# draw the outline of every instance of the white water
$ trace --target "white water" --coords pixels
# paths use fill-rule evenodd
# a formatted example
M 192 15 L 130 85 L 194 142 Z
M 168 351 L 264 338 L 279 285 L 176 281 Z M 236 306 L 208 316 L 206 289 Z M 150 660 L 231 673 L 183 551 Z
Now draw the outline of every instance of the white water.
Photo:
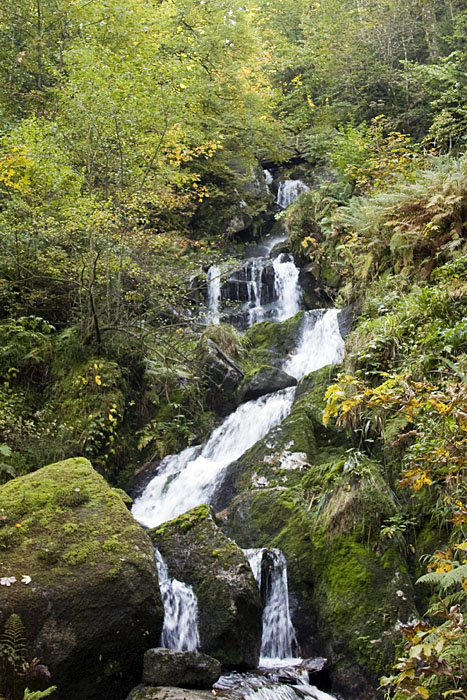
M 164 609 L 164 619 L 161 640 L 161 647 L 184 651 L 195 651 L 199 648 L 200 640 L 198 626 L 198 602 L 192 587 L 169 576 L 167 564 L 156 547 L 155 554 L 159 583 Z
M 263 169 L 265 180 L 267 186 L 271 185 L 273 181 L 273 176 L 271 172 L 267 169 Z
M 145 526 L 152 527 L 171 519 L 200 504 L 209 502 L 226 467 L 267 434 L 271 428 L 279 424 L 289 413 L 294 399 L 294 389 L 290 388 L 246 403 L 240 406 L 214 431 L 204 446 L 187 448 L 179 454 L 166 457 L 161 463 L 158 473 L 135 502 L 132 511 L 135 518 Z
M 220 303 L 221 281 L 221 271 L 217 266 L 213 265 L 208 269 L 206 277 L 207 281 L 207 305 L 206 324 L 218 325 L 220 321 L 220 311 L 219 307 Z
M 135 518 L 144 526 L 154 527 L 200 504 L 209 502 L 223 476 L 226 467 L 237 459 L 289 415 L 293 404 L 295 389 L 289 388 L 241 405 L 216 428 L 203 446 L 190 447 L 178 454 L 169 456 L 161 462 L 158 473 L 150 482 L 140 497 L 135 500 L 132 511 Z M 340 362 L 344 352 L 344 342 L 340 335 L 337 320 L 337 310 L 323 312 L 306 312 L 301 338 L 295 353 L 284 362 L 283 370 L 299 379 L 309 373 L 326 365 Z
M 301 295 L 301 291 L 299 283 L 299 271 L 290 256 L 282 253 L 274 260 L 273 265 L 275 274 L 274 283 L 277 299 L 275 317 L 275 321 L 282 321 L 292 317 L 300 310 Z
M 248 302 L 248 314 L 249 326 L 264 320 L 265 313 L 265 309 L 261 302 L 262 277 L 263 271 L 267 262 L 262 258 L 253 258 L 248 264 L 247 268 L 249 272 L 247 274 L 250 278 L 247 283 Z
M 296 351 L 284 362 L 282 369 L 289 374 L 299 379 L 316 370 L 327 365 L 340 363 L 343 359 L 345 350 L 345 344 L 340 333 L 338 322 L 338 310 L 334 309 L 321 312 L 321 317 L 316 319 L 317 312 L 307 312 L 304 317 L 304 321 L 301 332 L 301 337 Z
M 283 665 L 285 660 L 297 663 L 297 660 L 293 658 L 293 648 L 297 646 L 295 632 L 291 621 L 289 609 L 287 575 L 286 561 L 282 552 L 277 549 L 248 549 L 244 550 L 264 600 L 263 616 L 262 639 L 260 655 L 260 666 L 270 666 Z
M 277 198 L 277 203 L 280 208 L 285 209 L 298 199 L 299 195 L 310 190 L 309 188 L 305 183 L 300 180 L 284 180 L 279 183 Z
M 303 700 L 303 696 L 307 696 L 315 700 L 336 700 L 334 696 L 319 690 L 314 686 L 306 684 L 293 686 L 289 685 L 276 685 L 272 687 L 264 687 L 250 692 L 244 695 L 245 700 Z

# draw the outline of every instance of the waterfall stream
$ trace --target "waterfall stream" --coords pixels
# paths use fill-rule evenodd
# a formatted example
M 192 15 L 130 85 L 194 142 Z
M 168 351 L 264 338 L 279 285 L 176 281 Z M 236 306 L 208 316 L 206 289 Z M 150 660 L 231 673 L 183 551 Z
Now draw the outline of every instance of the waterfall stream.
M 227 466 L 235 461 L 290 414 L 296 396 L 294 387 L 272 393 L 241 405 L 214 430 L 204 445 L 187 448 L 180 453 L 163 458 L 157 473 L 133 505 L 133 515 L 143 526 L 154 527 L 202 503 L 209 503 L 222 481 Z M 224 282 L 220 267 L 212 266 L 207 272 L 206 323 L 218 324 L 222 317 L 222 301 L 241 304 L 243 328 L 264 320 L 282 321 L 295 315 L 301 309 L 301 291 L 299 283 L 299 271 L 290 255 L 281 251 L 274 257 L 273 248 L 285 238 L 269 238 L 258 246 L 258 254 L 246 260 L 241 268 Z M 260 662 L 262 669 L 296 665 L 302 660 L 293 657 L 298 647 L 289 609 L 286 560 L 280 549 L 244 549 L 257 582 L 263 602 L 263 625 Z M 344 343 L 339 330 L 337 310 L 313 310 L 304 314 L 296 347 L 282 363 L 282 369 L 299 380 L 309 373 L 326 365 L 341 362 L 344 352 Z M 161 643 L 165 647 L 182 650 L 196 650 L 200 643 L 197 621 L 197 599 L 191 587 L 170 577 L 164 560 L 156 548 L 156 560 L 165 615 Z M 232 674 L 222 677 L 216 687 L 228 687 L 233 697 L 245 700 L 297 700 L 306 696 L 320 700 L 333 700 L 331 696 L 307 684 L 308 674 L 305 669 L 297 670 L 297 686 L 282 685 L 276 678 L 249 674 Z M 285 180 L 278 184 L 277 205 L 284 209 L 309 188 L 301 181 Z M 266 171 L 267 185 L 272 183 L 272 175 Z M 239 684 L 243 687 L 238 693 L 235 689 Z
M 187 448 L 179 454 L 169 456 L 162 460 L 157 474 L 148 485 L 140 497 L 135 500 L 132 511 L 135 518 L 146 527 L 154 527 L 202 503 L 208 503 L 222 479 L 227 466 L 236 460 L 273 428 L 284 420 L 292 409 L 296 389 L 292 387 L 259 398 L 241 405 L 216 428 L 204 445 Z M 339 331 L 336 310 L 305 313 L 300 340 L 294 354 L 284 363 L 284 369 L 298 380 L 310 372 L 328 364 L 340 362 L 344 351 L 344 342 Z M 318 341 L 311 340 L 316 336 Z
M 159 583 L 164 610 L 164 619 L 161 640 L 161 647 L 184 651 L 194 651 L 199 648 L 200 640 L 198 626 L 198 602 L 192 587 L 169 576 L 167 564 L 156 547 L 155 552 Z
M 260 548 L 243 550 L 249 562 L 261 593 L 263 601 L 263 626 L 260 656 L 260 666 L 274 666 L 287 660 L 289 664 L 293 658 L 293 652 L 298 646 L 293 625 L 290 616 L 289 608 L 287 574 L 286 560 L 282 552 L 277 549 Z

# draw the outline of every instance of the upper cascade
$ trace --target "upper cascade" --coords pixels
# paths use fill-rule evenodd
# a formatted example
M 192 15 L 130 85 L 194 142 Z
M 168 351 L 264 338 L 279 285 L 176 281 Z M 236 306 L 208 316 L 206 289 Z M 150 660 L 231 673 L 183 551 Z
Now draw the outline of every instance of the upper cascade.
M 280 208 L 285 209 L 296 201 L 301 194 L 309 191 L 309 187 L 301 180 L 291 180 L 287 179 L 280 182 L 279 184 L 277 196 L 277 204 Z
M 155 554 L 160 588 L 164 609 L 164 619 L 161 640 L 161 647 L 184 651 L 194 651 L 198 650 L 200 643 L 198 624 L 198 602 L 192 587 L 169 576 L 167 564 L 156 547 Z

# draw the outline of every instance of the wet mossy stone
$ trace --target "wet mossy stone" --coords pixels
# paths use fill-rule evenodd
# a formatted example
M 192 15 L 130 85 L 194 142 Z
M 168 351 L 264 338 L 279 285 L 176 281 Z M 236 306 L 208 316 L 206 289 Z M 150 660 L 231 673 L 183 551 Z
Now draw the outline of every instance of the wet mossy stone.
M 209 404 L 219 415 L 227 415 L 236 408 L 237 402 L 235 392 L 244 378 L 244 370 L 231 358 L 210 338 L 202 338 L 197 350 L 197 360 L 206 384 L 206 397 Z
M 311 465 L 299 483 L 288 489 L 278 487 L 244 490 L 232 502 L 225 525 L 225 531 L 243 547 L 271 546 L 280 548 L 287 558 L 291 611 L 299 642 L 305 655 L 316 653 L 316 645 L 329 660 L 333 689 L 348 698 L 370 698 L 374 696 L 379 676 L 389 672 L 394 659 L 395 645 L 399 642 L 398 623 L 407 621 L 415 613 L 414 594 L 408 571 L 405 552 L 390 540 L 381 538 L 381 526 L 384 521 L 397 513 L 397 504 L 383 477 L 380 464 L 358 453 L 353 454 L 341 448 L 335 457 L 322 464 Z
M 238 390 L 238 397 L 240 402 L 244 402 L 257 399 L 264 395 L 278 391 L 296 385 L 297 381 L 295 378 L 278 368 L 271 367 L 266 365 L 261 367 L 252 374 L 247 375 Z
M 143 683 L 147 685 L 160 686 L 170 685 L 185 688 L 199 688 L 210 689 L 219 678 L 221 674 L 221 665 L 219 661 L 210 656 L 194 651 L 180 651 L 164 648 L 154 648 L 146 651 L 144 656 Z
M 17 578 L 12 586 L 0 586 L 0 630 L 12 612 L 19 614 L 25 626 L 28 658 L 38 656 L 50 669 L 53 683 L 58 685 L 57 700 L 117 700 L 124 697 L 141 677 L 143 655 L 150 644 L 158 641 L 161 631 L 163 614 L 152 543 L 130 514 L 118 491 L 111 488 L 85 458 L 72 458 L 43 468 L 29 475 L 12 480 L 0 488 L 0 576 Z M 28 584 L 22 582 L 23 575 L 32 578 Z
M 213 511 L 209 506 L 201 505 L 149 532 L 152 539 L 166 561 L 170 575 L 192 586 L 198 599 L 199 627 L 201 645 L 199 650 L 219 660 L 224 667 L 242 669 L 256 667 L 258 663 L 262 628 L 262 610 L 258 588 L 247 560 L 239 547 L 224 535 L 215 522 Z
M 297 345 L 301 330 L 304 312 L 300 312 L 287 320 L 277 323 L 267 321 L 255 324 L 245 332 L 244 339 L 245 344 L 250 347 L 250 361 L 256 366 L 269 365 L 275 367 L 281 367 L 287 355 L 292 352 Z

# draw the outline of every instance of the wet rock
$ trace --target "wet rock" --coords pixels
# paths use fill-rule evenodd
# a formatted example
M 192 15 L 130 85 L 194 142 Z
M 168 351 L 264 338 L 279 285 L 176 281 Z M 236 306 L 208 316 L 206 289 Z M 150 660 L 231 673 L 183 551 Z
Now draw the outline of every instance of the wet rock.
M 0 630 L 12 612 L 19 614 L 24 624 L 29 658 L 36 656 L 51 669 L 52 683 L 59 687 L 54 696 L 59 700 L 117 700 L 125 697 L 130 688 L 141 678 L 143 654 L 148 645 L 148 638 L 157 639 L 161 633 L 163 614 L 152 543 L 140 526 L 135 522 L 118 492 L 110 487 L 85 458 L 75 458 L 47 466 L 29 475 L 12 480 L 0 488 L 0 508 L 4 518 L 0 532 L 2 541 L 1 568 L 9 576 L 14 576 L 17 581 L 9 587 L 0 586 Z M 21 580 L 25 574 L 32 579 L 26 586 Z
M 342 336 L 344 339 L 349 334 L 352 329 L 359 314 L 361 305 L 357 303 L 353 303 L 348 306 L 344 309 L 338 314 L 338 319 L 339 329 Z
M 260 368 L 252 377 L 243 382 L 239 389 L 238 394 L 240 402 L 243 402 L 255 399 L 267 394 L 296 385 L 297 381 L 295 378 L 278 368 L 265 366 Z
M 196 689 L 197 690 L 182 688 L 147 686 L 140 685 L 133 689 L 126 700 L 213 700 L 212 691 Z
M 219 660 L 225 668 L 251 668 L 257 666 L 260 651 L 262 609 L 257 585 L 248 562 L 240 548 L 223 534 L 215 522 L 212 509 L 207 506 L 199 506 L 154 530 L 149 533 L 167 563 L 170 575 L 192 586 L 198 600 L 200 644 L 200 650 Z
M 221 349 L 212 339 L 202 339 L 198 352 L 198 360 L 207 388 L 207 398 L 211 405 L 220 415 L 228 415 L 236 406 L 235 392 L 243 379 L 244 373 L 241 367 L 225 353 Z
M 172 649 L 154 648 L 146 651 L 144 658 L 143 683 L 147 685 L 163 686 L 169 685 L 186 688 L 211 688 L 221 675 L 221 664 L 215 659 L 205 654 L 193 651 L 177 651 Z

